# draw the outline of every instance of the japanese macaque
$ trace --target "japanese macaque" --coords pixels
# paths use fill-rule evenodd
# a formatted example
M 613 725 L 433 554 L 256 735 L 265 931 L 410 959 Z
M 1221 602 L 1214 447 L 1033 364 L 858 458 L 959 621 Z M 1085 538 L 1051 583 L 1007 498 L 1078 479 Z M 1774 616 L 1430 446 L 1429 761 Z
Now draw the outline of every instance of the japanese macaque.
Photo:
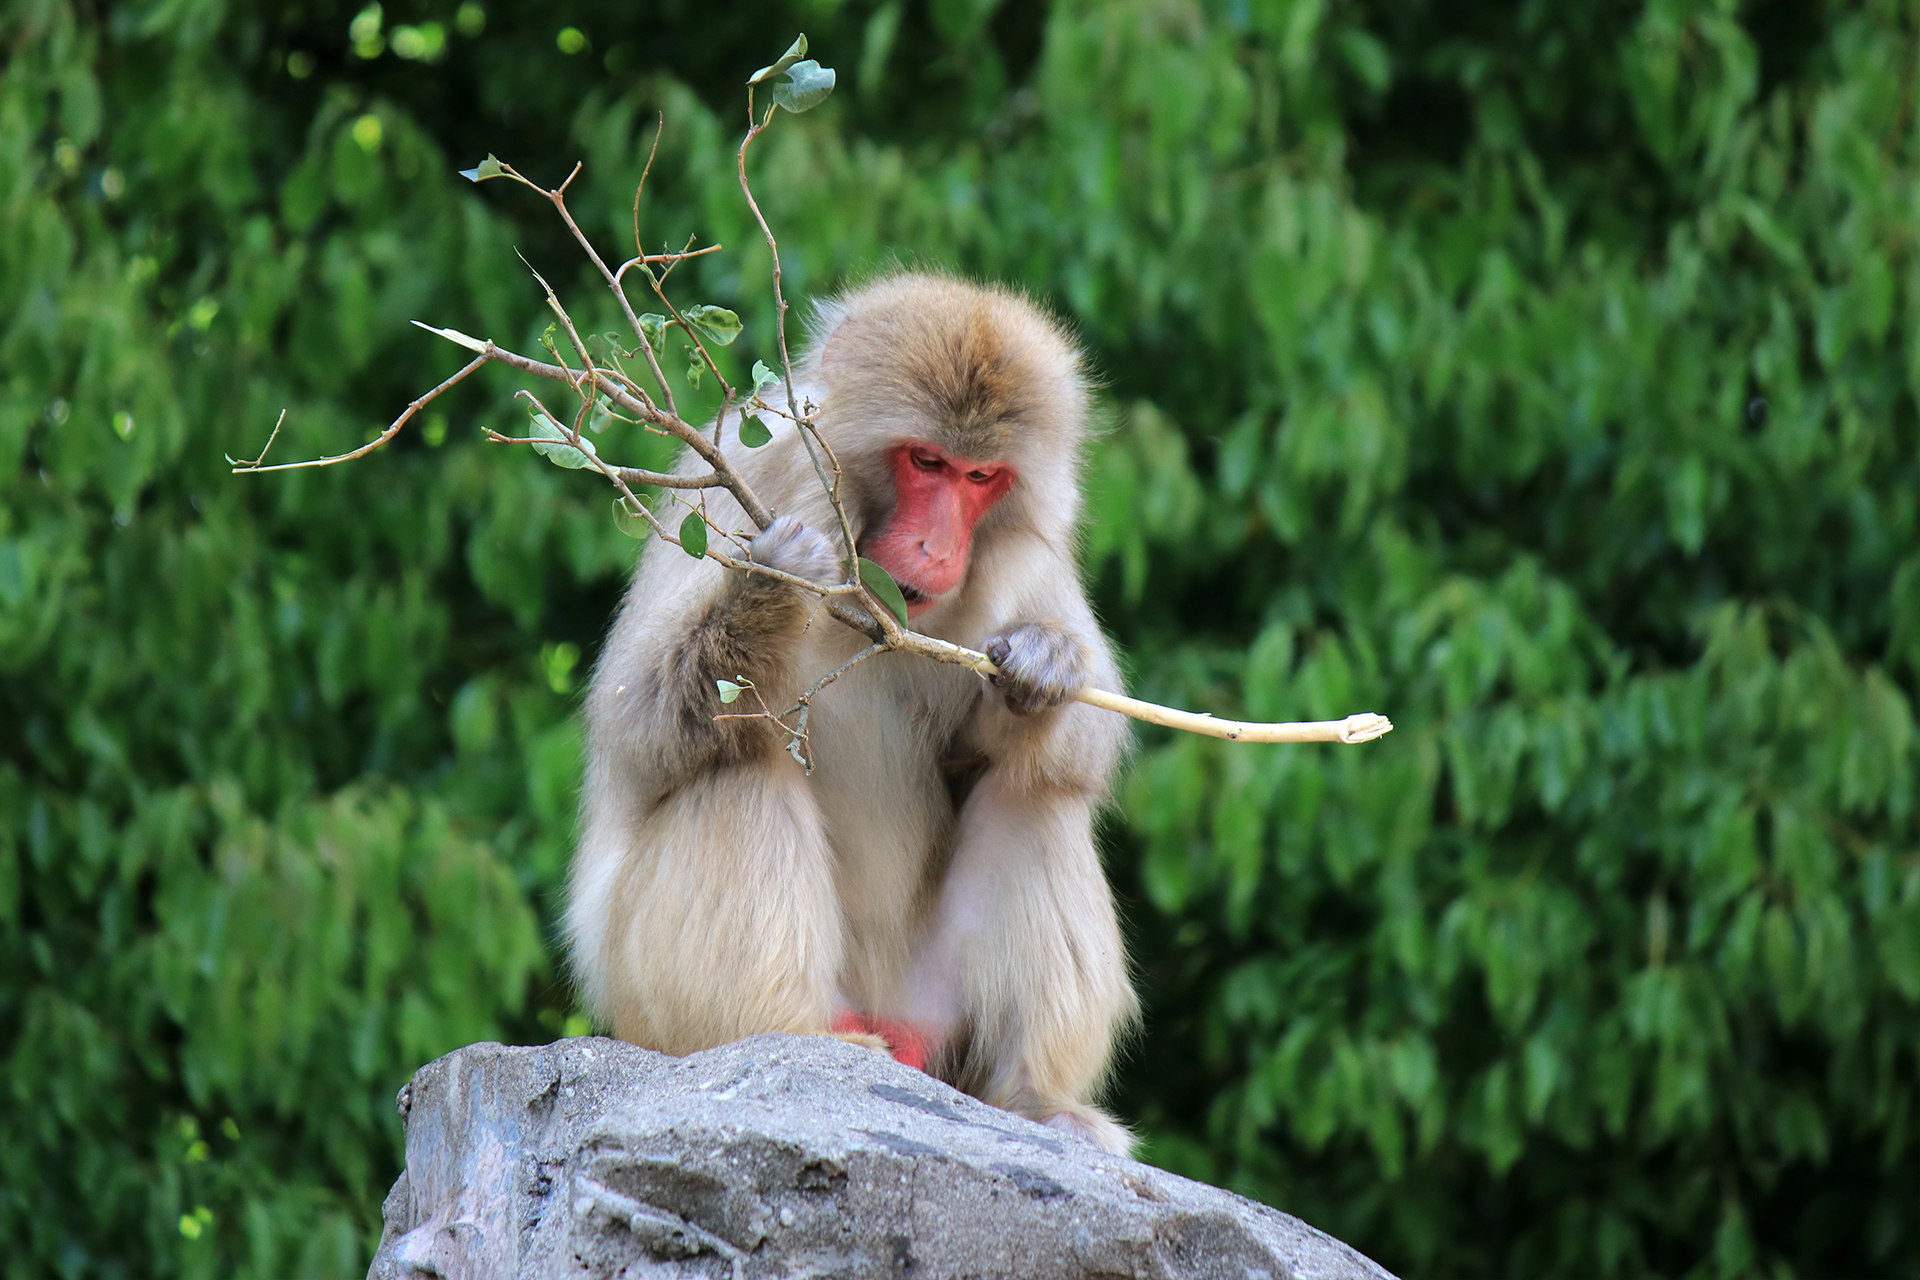
M 678 1056 L 763 1031 L 832 1034 L 882 1047 L 978 1098 L 1124 1153 L 1129 1133 L 1093 1103 L 1119 1033 L 1137 1013 L 1113 905 L 1091 829 L 1129 735 L 1124 718 L 1066 699 L 1083 684 L 1118 690 L 1118 671 L 1075 573 L 1077 475 L 1088 403 L 1078 352 L 1059 327 L 1014 293 L 914 272 L 888 277 L 820 306 L 813 348 L 796 367 L 796 385 L 844 470 L 842 493 L 859 553 L 884 566 L 901 586 L 915 629 L 987 652 L 1004 673 L 991 684 L 968 669 L 896 652 L 867 659 L 818 693 L 810 717 L 812 776 L 787 754 L 783 733 L 766 719 L 723 719 L 715 680 L 747 680 L 774 712 L 869 642 L 828 615 L 818 595 L 761 574 L 725 569 L 657 539 L 647 549 L 595 672 L 587 702 L 588 760 L 567 920 L 574 968 L 591 1012 L 621 1038 Z M 847 577 L 838 524 L 795 427 L 773 417 L 774 442 L 749 450 L 726 428 L 724 451 L 777 518 L 748 542 L 753 561 L 822 583 Z M 720 529 L 754 528 L 718 489 L 708 503 Z

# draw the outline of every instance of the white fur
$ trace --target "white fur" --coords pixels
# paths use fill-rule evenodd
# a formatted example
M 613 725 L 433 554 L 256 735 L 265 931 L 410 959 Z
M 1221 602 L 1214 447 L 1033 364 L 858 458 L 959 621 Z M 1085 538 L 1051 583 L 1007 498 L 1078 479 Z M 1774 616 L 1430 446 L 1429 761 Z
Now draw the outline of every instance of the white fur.
M 1115 1036 L 1136 1013 L 1119 930 L 1092 836 L 1092 819 L 1128 738 L 1121 718 L 1077 703 L 1021 718 L 975 673 L 901 654 L 881 655 L 852 670 L 816 698 L 811 723 L 814 772 L 810 778 L 774 743 L 760 758 L 704 769 L 677 755 L 676 709 L 646 697 L 649 677 L 727 587 L 722 569 L 658 541 L 647 548 L 588 695 L 589 762 L 566 921 L 574 967 L 589 1008 L 620 1037 L 679 1054 L 765 1030 L 825 1033 L 838 1003 L 945 1035 L 966 1031 L 990 1063 L 982 1097 L 1122 1151 L 1127 1133 L 1088 1102 L 1107 1068 Z M 1071 348 L 1025 304 L 1001 302 L 1056 386 L 1058 403 L 1014 458 L 1020 482 L 980 526 L 965 583 L 915 621 L 919 629 L 975 648 L 1019 622 L 1044 621 L 1080 638 L 1098 686 L 1121 688 L 1113 659 L 1080 589 L 1072 555 L 1084 394 Z M 837 528 L 793 426 L 772 416 L 774 442 L 748 451 L 725 429 L 724 450 L 774 511 L 797 515 L 838 544 Z M 761 682 L 774 710 L 867 642 L 818 610 L 798 638 L 790 663 Z M 831 372 L 817 353 L 801 366 L 802 396 L 824 407 L 822 426 L 845 462 L 927 427 L 874 415 L 852 422 L 835 419 Z M 939 765 L 947 749 L 992 760 L 956 814 Z M 730 500 L 715 494 L 708 502 L 722 528 L 753 529 Z M 860 295 L 822 311 L 830 332 L 860 312 Z

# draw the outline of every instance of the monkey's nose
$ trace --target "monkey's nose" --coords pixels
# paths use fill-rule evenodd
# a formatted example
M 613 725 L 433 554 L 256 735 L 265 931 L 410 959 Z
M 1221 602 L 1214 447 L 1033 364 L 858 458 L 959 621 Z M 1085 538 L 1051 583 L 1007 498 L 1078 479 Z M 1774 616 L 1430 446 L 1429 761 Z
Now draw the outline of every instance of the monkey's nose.
M 938 556 L 926 551 L 923 545 L 923 561 L 914 577 L 914 586 L 924 594 L 930 596 L 942 595 L 956 586 L 965 569 L 965 555 Z

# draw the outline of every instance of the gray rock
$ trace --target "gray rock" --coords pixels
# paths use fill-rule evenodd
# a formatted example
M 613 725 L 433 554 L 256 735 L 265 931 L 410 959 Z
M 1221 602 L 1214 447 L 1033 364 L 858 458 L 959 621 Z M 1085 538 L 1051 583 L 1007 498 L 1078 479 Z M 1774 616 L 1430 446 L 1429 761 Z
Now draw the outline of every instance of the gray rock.
M 768 1035 L 679 1059 L 604 1038 L 576 1038 L 541 1047 L 469 1046 L 422 1068 L 399 1096 L 406 1123 L 407 1165 L 384 1204 L 385 1229 L 369 1277 L 577 1278 L 710 1277 L 1200 1277 L 1392 1280 L 1351 1248 L 1282 1213 L 1090 1146 L 1061 1132 L 994 1109 L 874 1052 L 828 1038 Z

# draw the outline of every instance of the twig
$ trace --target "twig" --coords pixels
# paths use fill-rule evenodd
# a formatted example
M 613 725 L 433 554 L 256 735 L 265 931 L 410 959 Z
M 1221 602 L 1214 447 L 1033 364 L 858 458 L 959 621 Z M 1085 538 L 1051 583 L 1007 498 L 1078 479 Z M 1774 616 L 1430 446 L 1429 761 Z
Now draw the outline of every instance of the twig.
M 1171 708 L 1088 686 L 1073 691 L 1068 698 L 1150 723 L 1232 741 L 1259 743 L 1331 742 L 1356 744 L 1374 740 L 1393 730 L 1389 718 L 1372 713 L 1357 713 L 1338 721 L 1261 723 L 1223 720 L 1208 715 Z M 989 677 L 1003 673 L 984 653 L 916 632 L 907 632 L 892 648 L 968 668 Z
M 660 110 L 657 114 L 656 132 L 648 157 L 636 187 L 632 209 L 633 230 L 636 253 L 643 262 L 646 256 L 639 228 L 639 207 L 645 185 L 655 159 L 660 141 L 664 131 L 664 112 Z M 626 263 L 620 270 L 623 274 Z
M 831 446 L 819 431 L 812 416 L 795 419 L 801 438 L 818 477 L 828 493 L 831 508 L 836 517 L 849 563 L 857 564 L 858 556 L 856 542 L 844 504 L 840 498 L 841 467 Z M 825 454 L 832 472 L 831 481 L 812 447 L 816 443 Z
M 669 264 L 669 269 L 683 259 L 701 256 L 719 251 L 725 247 L 721 244 L 717 243 L 702 248 L 638 256 L 628 260 L 615 272 L 616 280 L 623 278 L 625 271 L 632 266 L 664 262 Z
M 576 241 L 598 269 L 618 302 L 662 391 L 668 413 L 678 418 L 678 411 L 671 386 L 658 361 L 657 356 L 625 294 L 619 278 L 615 276 L 578 226 L 567 207 L 561 190 L 548 191 L 529 181 L 503 163 L 502 170 L 547 197 L 566 224 Z
M 710 246 L 706 250 L 692 251 L 691 246 L 697 239 L 696 233 L 690 233 L 681 251 L 649 255 L 643 261 L 649 262 L 664 261 L 667 265 L 653 282 L 657 293 L 664 288 L 665 283 L 682 259 L 697 256 L 712 249 L 718 249 L 720 245 Z
M 567 210 L 563 194 L 581 170 L 579 163 L 556 189 L 546 190 L 503 164 L 502 173 L 547 197 L 613 292 L 665 397 L 664 408 L 618 366 L 599 368 L 553 289 L 537 271 L 533 273 L 583 365 L 582 371 L 539 361 L 451 330 L 426 328 L 478 353 L 463 369 L 415 401 L 378 437 L 352 452 L 295 463 L 262 465 L 287 415 L 283 411 L 259 457 L 250 462 L 228 458 L 236 473 L 328 466 L 362 457 L 390 441 L 418 410 L 491 360 L 532 376 L 563 382 L 581 399 L 580 409 L 564 424 L 527 389 L 516 392 L 559 429 L 561 437 L 617 488 L 624 508 L 638 512 L 656 536 L 679 547 L 684 544 L 632 490 L 646 484 L 672 492 L 722 537 L 737 542 L 745 535 L 720 529 L 706 514 L 704 490 L 725 488 L 757 529 L 768 528 L 774 516 L 718 446 L 720 431 L 736 397 L 697 332 L 664 292 L 664 281 L 680 260 L 719 250 L 716 244 L 693 252 L 691 236 L 680 252 L 646 255 L 638 223 L 639 199 L 659 146 L 663 116 L 633 201 L 636 256 L 612 272 Z M 835 619 L 873 642 L 812 684 L 782 715 L 774 715 L 755 688 L 760 713 L 725 713 L 715 719 L 767 718 L 788 734 L 788 750 L 811 773 L 809 721 L 813 698 L 851 668 L 880 653 L 898 651 L 963 666 L 987 677 L 1004 674 L 985 654 L 905 628 L 861 580 L 851 523 L 839 490 L 843 468 L 818 427 L 811 403 L 803 413 L 796 390 L 785 322 L 787 310 L 778 244 L 751 190 L 745 163 L 750 143 L 770 125 L 776 107 L 758 118 L 748 86 L 749 129 L 736 155 L 741 190 L 770 249 L 780 355 L 788 408 L 784 413 L 756 397 L 754 402 L 794 423 L 838 523 L 847 555 L 848 581 L 820 584 L 707 546 L 704 555 L 725 569 L 761 574 L 817 594 Z M 1087 687 L 1069 694 L 1073 700 L 1159 725 L 1233 741 L 1360 743 L 1375 740 L 1394 728 L 1386 717 L 1366 712 L 1335 721 L 1266 724 L 1221 720 Z M 725 393 L 712 440 L 679 416 L 668 379 L 623 289 L 624 273 L 637 264 L 676 323 L 685 332 Z M 602 397 L 630 414 L 640 426 L 679 438 L 711 467 L 704 475 L 683 476 L 609 464 L 580 433 L 596 402 Z M 520 444 L 554 443 L 550 438 L 514 438 L 489 429 L 489 440 Z M 677 495 L 690 490 L 703 493 L 698 507 Z M 666 270 L 656 274 L 648 264 L 666 262 Z
M 255 470 L 260 468 L 277 437 L 287 415 L 287 410 L 283 408 L 280 413 L 265 445 L 255 460 L 237 460 L 226 454 L 228 463 L 236 470 Z
M 1071 696 L 1078 701 L 1158 725 L 1228 740 L 1255 743 L 1332 742 L 1354 744 L 1372 741 L 1393 730 L 1390 719 L 1374 713 L 1358 713 L 1335 721 L 1262 723 L 1221 720 L 1205 714 L 1182 711 L 1090 687 L 1078 690 Z
M 772 285 L 776 303 L 776 335 L 782 363 L 782 375 L 788 403 L 788 416 L 801 426 L 801 438 L 818 477 L 827 490 L 840 527 L 849 567 L 856 579 L 858 554 L 848 518 L 839 497 L 838 481 L 840 470 L 837 459 L 833 459 L 834 480 L 830 481 L 808 441 L 810 435 L 832 459 L 832 450 L 809 421 L 803 421 L 793 382 L 793 371 L 785 324 L 788 306 L 783 293 L 782 266 L 777 240 L 752 193 L 746 167 L 747 152 L 752 142 L 770 123 L 778 107 L 770 105 L 764 119 L 757 117 L 753 106 L 753 86 L 748 85 L 748 113 L 749 129 L 737 153 L 737 175 L 744 197 L 762 232 L 770 252 Z
M 703 489 L 715 487 L 718 479 L 712 472 L 702 475 L 686 476 L 655 472 L 639 468 L 615 465 L 610 468 L 613 473 L 629 486 L 643 485 L 667 489 Z M 512 437 L 487 427 L 486 438 L 491 443 L 530 445 L 565 443 L 577 448 L 571 440 L 556 441 L 550 437 Z
M 763 709 L 759 712 L 717 714 L 712 718 L 716 721 L 738 719 L 765 719 L 778 726 L 788 737 L 788 749 L 810 777 L 813 767 L 810 736 L 808 725 L 813 698 L 842 675 L 873 656 L 890 651 L 885 644 L 875 643 L 855 654 L 817 680 L 781 713 L 772 713 L 757 687 L 742 677 L 737 677 L 742 689 L 751 690 Z M 789 725 L 783 716 L 795 715 L 795 724 Z
M 630 485 L 651 485 L 663 488 L 684 489 L 713 487 L 717 482 L 717 477 L 711 472 L 701 476 L 681 476 L 659 473 L 636 468 L 620 466 L 614 468 L 615 472 Z
M 888 650 L 884 645 L 874 644 L 858 652 L 834 669 L 818 679 L 808 690 L 796 698 L 795 707 L 804 706 L 810 703 L 811 699 L 849 670 L 870 658 Z
M 792 368 L 784 324 L 788 306 L 782 289 L 782 267 L 776 240 L 767 221 L 751 191 L 746 169 L 746 156 L 751 143 L 770 123 L 778 106 L 769 106 L 765 120 L 756 119 L 753 104 L 753 87 L 748 85 L 749 129 L 737 153 L 737 167 L 739 182 L 745 199 L 768 244 L 772 260 L 772 283 L 776 304 L 776 329 L 789 408 L 797 418 L 799 413 L 793 385 Z
M 671 314 L 671 323 L 678 325 L 690 340 L 712 373 L 717 383 L 730 401 L 734 390 L 722 374 L 692 324 L 686 321 L 679 310 L 664 292 L 664 276 L 651 278 L 655 295 Z
M 355 460 L 381 447 L 393 438 L 418 410 L 487 363 L 488 357 L 484 352 L 435 388 L 413 401 L 394 422 L 372 441 L 348 453 L 297 462 L 267 466 L 259 465 L 259 458 L 252 464 L 234 463 L 232 473 L 259 473 L 329 466 Z M 276 423 L 275 435 L 279 429 Z
M 621 407 L 661 427 L 684 442 L 712 467 L 720 485 L 731 493 L 758 529 L 765 529 L 774 516 L 723 454 L 701 433 L 676 416 L 641 402 L 629 391 L 604 372 L 599 375 L 598 389 Z M 574 375 L 565 367 L 531 359 L 500 347 L 488 340 L 466 339 L 466 343 L 481 350 L 486 358 L 498 361 L 530 375 L 577 385 Z M 613 468 L 594 457 L 601 470 L 613 480 Z M 452 331 L 435 331 L 450 335 Z

